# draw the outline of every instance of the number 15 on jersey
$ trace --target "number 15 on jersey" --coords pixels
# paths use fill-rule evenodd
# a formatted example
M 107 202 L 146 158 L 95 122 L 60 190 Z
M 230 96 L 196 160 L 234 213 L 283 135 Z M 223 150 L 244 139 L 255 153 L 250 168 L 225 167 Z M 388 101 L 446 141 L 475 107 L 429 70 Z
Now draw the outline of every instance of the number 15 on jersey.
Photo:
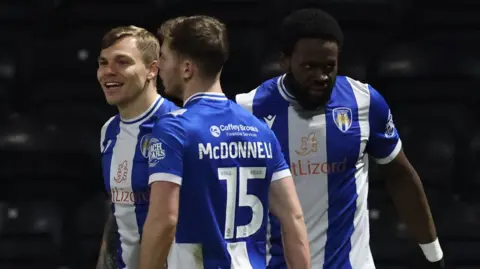
M 224 239 L 237 239 L 249 237 L 257 232 L 261 228 L 264 216 L 264 206 L 259 198 L 255 195 L 247 193 L 248 187 L 248 182 L 251 180 L 265 180 L 266 176 L 266 167 L 229 167 L 227 168 L 218 168 L 218 179 L 226 181 L 227 190 L 226 213 L 225 229 L 224 234 Z M 246 225 L 235 225 L 235 218 L 236 212 L 238 207 L 249 207 L 252 211 L 252 220 Z M 238 189 L 238 206 L 237 203 L 237 187 Z

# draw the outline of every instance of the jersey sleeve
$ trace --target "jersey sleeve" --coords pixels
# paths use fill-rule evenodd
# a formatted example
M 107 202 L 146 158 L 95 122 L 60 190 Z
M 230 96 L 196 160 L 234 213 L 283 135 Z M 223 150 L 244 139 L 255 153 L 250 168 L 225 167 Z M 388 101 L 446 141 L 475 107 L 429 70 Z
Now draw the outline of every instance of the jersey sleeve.
M 111 122 L 114 120 L 115 116 L 113 116 L 102 126 L 100 134 L 100 151 L 102 154 L 105 150 L 107 146 L 106 141 L 107 134 L 107 130 Z
M 255 89 L 247 93 L 245 93 L 237 94 L 234 101 L 239 105 L 248 111 L 252 113 L 253 109 L 253 102 L 258 88 L 255 88 Z
M 106 135 L 106 130 L 108 126 L 107 124 L 104 124 L 102 128 L 101 127 L 100 138 L 100 152 L 102 153 L 104 150 L 104 143 Z
M 171 114 L 167 114 L 160 117 L 153 127 L 152 136 L 150 140 L 148 149 L 149 175 L 149 184 L 159 181 L 167 181 L 181 185 L 183 174 L 183 157 L 185 142 L 185 132 L 178 118 Z
M 271 180 L 272 182 L 286 177 L 291 176 L 291 171 L 290 173 L 289 167 L 285 160 L 284 156 L 282 152 L 280 144 L 274 133 L 270 130 L 272 138 L 272 152 L 273 168 L 273 172 Z
M 393 121 L 393 117 L 390 109 L 385 100 L 373 87 L 369 86 L 370 94 L 370 109 L 369 113 L 370 133 L 369 141 L 367 147 L 368 154 L 373 157 L 376 162 L 380 164 L 386 164 L 392 161 L 399 153 L 402 147 L 402 143 Z

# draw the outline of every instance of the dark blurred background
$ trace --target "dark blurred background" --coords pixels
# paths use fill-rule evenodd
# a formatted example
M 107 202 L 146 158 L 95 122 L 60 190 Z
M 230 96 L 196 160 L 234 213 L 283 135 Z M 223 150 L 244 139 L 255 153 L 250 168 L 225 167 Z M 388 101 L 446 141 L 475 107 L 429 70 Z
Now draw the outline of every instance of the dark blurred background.
M 405 0 L 250 0 L 184 1 L 180 0 L 120 1 L 91 0 L 75 1 L 58 0 L 2 1 L 0 6 L 0 268 L 13 269 L 93 268 L 97 257 L 107 206 L 100 169 L 99 139 L 101 126 L 116 110 L 105 103 L 101 89 L 96 80 L 96 62 L 102 35 L 112 27 L 134 24 L 155 31 L 162 21 L 173 16 L 199 13 L 216 16 L 226 22 L 230 31 L 231 57 L 223 73 L 223 86 L 228 95 L 250 91 L 262 81 L 279 73 L 276 29 L 283 16 L 296 8 L 315 4 L 329 12 L 338 19 L 346 35 L 345 45 L 341 57 L 341 73 L 371 84 L 383 94 L 391 106 L 407 154 L 423 179 L 449 268 L 480 269 L 480 129 L 478 125 L 480 86 L 480 0 L 435 1 Z M 372 166 L 370 196 L 371 230 L 371 245 L 378 268 L 422 268 L 423 257 L 418 246 L 408 236 L 404 224 L 399 221 L 374 166 Z

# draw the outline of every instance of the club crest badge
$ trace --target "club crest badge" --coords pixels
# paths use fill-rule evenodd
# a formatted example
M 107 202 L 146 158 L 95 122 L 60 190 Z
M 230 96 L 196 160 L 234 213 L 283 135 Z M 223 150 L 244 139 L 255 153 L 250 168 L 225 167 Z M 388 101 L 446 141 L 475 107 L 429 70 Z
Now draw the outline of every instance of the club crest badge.
M 334 108 L 332 112 L 333 120 L 338 129 L 343 132 L 347 132 L 350 128 L 352 124 L 352 110 L 349 108 L 344 107 L 340 107 L 338 108 Z

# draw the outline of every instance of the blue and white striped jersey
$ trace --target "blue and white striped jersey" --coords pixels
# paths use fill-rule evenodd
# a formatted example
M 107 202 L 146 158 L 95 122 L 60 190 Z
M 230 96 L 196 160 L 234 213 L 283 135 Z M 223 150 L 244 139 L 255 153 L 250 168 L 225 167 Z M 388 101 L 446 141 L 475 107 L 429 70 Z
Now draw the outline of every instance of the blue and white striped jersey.
M 106 122 L 101 131 L 101 146 L 103 177 L 106 190 L 110 195 L 113 213 L 118 227 L 117 268 L 122 269 L 134 269 L 138 267 L 139 258 L 140 242 L 143 227 L 148 210 L 149 198 L 148 175 L 148 146 L 154 122 L 154 117 L 178 109 L 173 103 L 159 96 L 152 106 L 144 113 L 136 118 L 127 121 L 121 119 L 119 115 L 114 116 Z
M 291 175 L 277 140 L 267 125 L 219 93 L 197 93 L 185 101 L 184 108 L 161 116 L 154 128 L 149 148 L 150 183 L 158 181 L 168 181 L 181 185 L 179 215 L 175 239 L 168 261 L 169 268 L 208 269 L 266 269 L 266 241 L 269 200 L 269 187 L 271 182 Z
M 259 118 L 265 120 L 277 136 L 294 178 L 299 197 L 303 210 L 310 242 L 312 269 L 368 269 L 375 268 L 369 245 L 369 217 L 367 207 L 368 183 L 368 154 L 381 164 L 386 164 L 395 158 L 401 149 L 401 142 L 394 126 L 390 109 L 381 95 L 370 86 L 344 76 L 338 76 L 329 102 L 325 107 L 316 111 L 305 111 L 296 102 L 294 97 L 283 84 L 284 75 L 265 82 L 251 92 L 237 95 L 235 101 Z M 286 268 L 281 243 L 280 231 L 277 220 L 271 215 L 271 227 L 269 268 Z

